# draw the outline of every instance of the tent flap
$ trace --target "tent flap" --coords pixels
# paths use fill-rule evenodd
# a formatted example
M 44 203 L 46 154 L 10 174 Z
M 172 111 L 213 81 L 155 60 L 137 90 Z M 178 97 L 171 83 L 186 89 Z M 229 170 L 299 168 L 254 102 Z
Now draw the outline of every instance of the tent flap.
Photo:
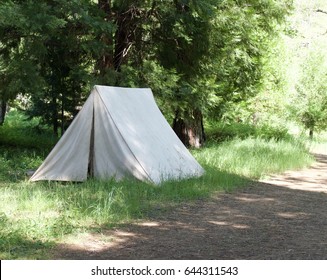
M 89 158 L 90 140 L 91 136 L 92 124 L 93 98 L 93 94 L 92 94 L 85 103 L 82 109 L 78 114 L 67 130 L 50 153 L 42 164 L 33 175 L 30 179 L 32 181 L 46 180 L 67 181 L 85 181 L 87 177 Z

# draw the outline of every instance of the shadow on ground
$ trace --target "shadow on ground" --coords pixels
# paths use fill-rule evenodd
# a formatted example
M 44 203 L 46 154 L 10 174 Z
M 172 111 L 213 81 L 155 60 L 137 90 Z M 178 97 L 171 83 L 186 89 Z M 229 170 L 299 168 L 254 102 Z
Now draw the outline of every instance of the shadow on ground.
M 202 200 L 189 204 L 181 204 L 178 208 L 141 222 L 127 225 L 118 229 L 87 236 L 83 242 L 78 245 L 70 244 L 62 244 L 55 250 L 55 258 L 62 259 L 327 259 L 327 157 L 323 155 L 316 155 L 317 163 L 311 168 L 307 170 L 288 172 L 261 182 L 253 182 L 250 186 L 230 194 L 222 193 L 217 194 L 209 200 Z

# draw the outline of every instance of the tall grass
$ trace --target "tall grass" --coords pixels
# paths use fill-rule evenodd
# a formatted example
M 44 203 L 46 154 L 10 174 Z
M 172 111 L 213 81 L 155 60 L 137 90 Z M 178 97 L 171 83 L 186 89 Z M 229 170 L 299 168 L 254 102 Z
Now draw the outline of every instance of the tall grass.
M 243 176 L 253 179 L 258 179 L 273 173 L 280 173 L 289 169 L 299 169 L 309 165 L 315 160 L 313 158 L 308 152 L 305 146 L 302 142 L 294 140 L 283 140 L 277 141 L 273 139 L 267 140 L 260 138 L 248 138 L 243 140 L 237 139 L 221 143 L 220 145 L 212 145 L 197 154 L 197 157 L 199 161 L 206 165 L 212 166 L 213 164 L 217 168 L 226 172 Z
M 30 258 L 36 247 L 46 250 L 52 242 L 61 240 L 70 234 L 76 234 L 86 231 L 97 231 L 104 227 L 109 227 L 144 217 L 155 216 L 173 207 L 179 202 L 208 197 L 211 191 L 235 188 L 245 183 L 246 179 L 219 171 L 215 172 L 209 170 L 205 176 L 201 178 L 185 180 L 180 182 L 167 182 L 159 187 L 136 181 L 123 181 L 119 182 L 90 180 L 84 183 L 65 183 L 47 182 L 31 183 L 24 181 L 16 183 L 2 183 L 0 187 L 0 258 Z M 19 249 L 23 241 L 30 245 L 23 250 Z

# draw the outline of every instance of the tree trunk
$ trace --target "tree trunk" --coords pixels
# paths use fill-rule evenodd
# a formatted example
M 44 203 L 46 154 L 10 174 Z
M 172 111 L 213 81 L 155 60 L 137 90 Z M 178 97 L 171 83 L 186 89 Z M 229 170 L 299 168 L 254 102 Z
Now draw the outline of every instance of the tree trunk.
M 129 8 L 130 9 L 122 13 L 118 13 L 116 17 L 117 30 L 115 36 L 115 41 L 114 64 L 114 69 L 119 72 L 124 59 L 127 55 L 132 45 L 135 40 L 135 36 L 134 32 L 136 27 L 135 15 L 139 12 L 135 9 Z
M 7 104 L 5 100 L 0 100 L 0 125 L 3 125 L 5 118 L 7 108 Z
M 104 77 L 109 69 L 111 69 L 114 67 L 113 58 L 113 53 L 108 52 L 104 54 L 98 59 L 96 64 L 96 68 L 99 72 L 100 77 Z M 111 17 L 111 0 L 98 0 L 98 6 L 105 14 L 105 21 L 109 21 Z M 98 40 L 104 43 L 109 46 L 113 45 L 113 41 L 110 35 L 106 34 L 102 34 Z
M 61 117 L 60 115 L 61 119 L 61 135 L 62 137 L 65 131 L 65 119 L 64 114 L 65 104 L 65 100 L 64 93 L 62 93 L 61 100 Z
M 116 38 L 114 58 L 114 68 L 116 71 L 120 71 L 120 70 L 127 47 L 127 41 L 126 43 L 127 34 L 125 29 L 124 22 L 125 19 L 121 17 L 122 18 L 118 18 L 117 25 L 118 25 L 118 29 L 116 33 Z
M 56 97 L 53 97 L 52 100 L 53 104 L 51 105 L 53 106 L 52 111 L 52 120 L 53 128 L 53 132 L 56 137 L 58 137 L 58 133 L 59 127 L 58 117 L 57 102 Z
M 204 143 L 206 139 L 203 124 L 203 118 L 201 110 L 194 110 L 192 113 L 190 118 L 186 119 L 180 117 L 178 112 L 177 112 L 173 122 L 173 128 L 175 132 L 185 146 L 195 148 L 200 148 Z
M 135 17 L 138 12 L 139 11 L 132 6 L 130 7 L 126 11 L 114 13 L 111 8 L 112 4 L 110 0 L 98 0 L 98 7 L 104 11 L 106 15 L 106 21 L 114 20 L 117 26 L 117 30 L 113 37 L 111 37 L 112 35 L 105 34 L 101 36 L 100 40 L 104 43 L 109 46 L 114 46 L 113 51 L 105 54 L 98 60 L 96 69 L 100 72 L 100 77 L 104 77 L 109 69 L 119 72 L 124 59 L 127 55 L 132 45 L 135 41 L 135 37 L 134 33 L 136 26 L 136 21 Z
M 98 7 L 102 10 L 108 15 L 110 13 L 111 5 L 111 0 L 98 0 Z
M 312 141 L 313 138 L 313 134 L 314 132 L 312 127 L 309 131 L 309 136 Z

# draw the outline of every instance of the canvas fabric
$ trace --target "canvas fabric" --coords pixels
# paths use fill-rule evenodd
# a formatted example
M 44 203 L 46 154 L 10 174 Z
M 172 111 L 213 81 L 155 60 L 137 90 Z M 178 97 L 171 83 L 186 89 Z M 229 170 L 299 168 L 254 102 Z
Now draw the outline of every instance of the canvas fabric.
M 93 109 L 93 95 L 91 95 L 85 103 L 83 107 L 67 130 L 50 153 L 42 164 L 33 175 L 30 179 L 31 181 L 46 180 L 69 181 L 85 181 L 87 178 L 90 147 L 90 142 L 92 123 L 92 118 L 90 114 Z
M 127 177 L 134 177 L 140 180 L 159 184 L 163 181 L 173 179 L 173 180 L 202 175 L 204 171 L 187 149 L 178 138 L 156 105 L 151 89 L 142 89 L 99 86 L 95 86 L 84 106 L 61 139 L 31 179 L 32 181 L 45 180 L 84 181 L 91 173 L 94 177 L 105 179 L 114 177 L 118 180 Z

